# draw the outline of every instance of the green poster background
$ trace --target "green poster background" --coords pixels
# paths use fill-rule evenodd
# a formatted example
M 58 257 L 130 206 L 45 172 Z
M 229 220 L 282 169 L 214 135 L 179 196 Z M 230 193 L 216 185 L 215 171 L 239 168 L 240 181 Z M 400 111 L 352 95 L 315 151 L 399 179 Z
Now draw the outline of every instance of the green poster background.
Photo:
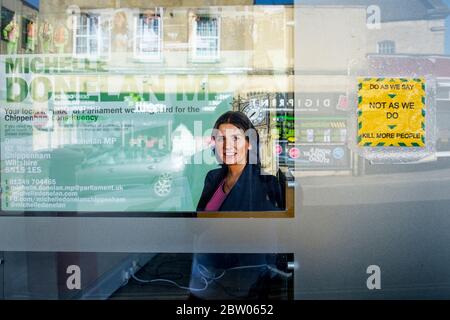
M 217 166 L 209 148 L 192 148 L 207 140 L 214 123 L 221 114 L 231 109 L 232 94 L 209 95 L 209 99 L 199 100 L 197 95 L 165 94 L 164 101 L 149 99 L 153 106 L 157 105 L 163 112 L 125 112 L 136 108 L 142 97 L 132 95 L 124 101 L 100 102 L 87 102 L 80 104 L 64 104 L 50 100 L 46 112 L 37 112 L 29 102 L 11 104 L 6 102 L 3 94 L 1 111 L 1 161 L 2 211 L 63 211 L 86 212 L 151 212 L 194 211 L 201 193 L 206 173 Z M 13 116 L 27 118 L 23 110 L 30 111 L 30 117 L 19 122 Z M 118 113 L 101 113 L 113 109 Z

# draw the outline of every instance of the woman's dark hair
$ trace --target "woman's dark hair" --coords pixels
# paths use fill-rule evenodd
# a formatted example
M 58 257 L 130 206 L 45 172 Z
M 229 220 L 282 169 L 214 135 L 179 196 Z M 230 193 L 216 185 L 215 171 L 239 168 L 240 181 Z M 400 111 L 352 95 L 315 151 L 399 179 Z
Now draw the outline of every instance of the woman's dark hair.
M 258 132 L 248 117 L 244 113 L 237 111 L 228 111 L 220 116 L 215 123 L 212 138 L 215 139 L 215 134 L 219 128 L 220 125 L 225 124 L 231 124 L 244 131 L 246 140 L 252 145 L 252 149 L 248 150 L 247 157 L 247 164 L 255 164 L 260 167 L 261 163 L 260 161 L 259 144 L 260 141 Z

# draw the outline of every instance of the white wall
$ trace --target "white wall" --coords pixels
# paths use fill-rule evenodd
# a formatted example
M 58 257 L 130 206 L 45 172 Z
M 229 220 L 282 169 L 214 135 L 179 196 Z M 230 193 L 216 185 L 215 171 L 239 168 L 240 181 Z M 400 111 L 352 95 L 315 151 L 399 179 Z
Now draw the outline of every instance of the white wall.
M 352 60 L 360 60 L 364 58 L 366 53 L 367 30 L 366 23 L 366 10 L 362 7 L 304 7 L 300 6 L 295 9 L 296 33 L 295 39 L 296 43 L 296 68 L 297 74 L 325 71 L 334 72 L 344 71 Z
M 377 53 L 377 43 L 386 40 L 394 41 L 396 45 L 396 54 L 444 54 L 445 50 L 445 20 L 434 20 L 424 21 L 410 21 L 388 22 L 382 24 L 380 29 L 367 31 L 367 53 Z M 441 31 L 432 31 L 432 29 L 439 30 Z

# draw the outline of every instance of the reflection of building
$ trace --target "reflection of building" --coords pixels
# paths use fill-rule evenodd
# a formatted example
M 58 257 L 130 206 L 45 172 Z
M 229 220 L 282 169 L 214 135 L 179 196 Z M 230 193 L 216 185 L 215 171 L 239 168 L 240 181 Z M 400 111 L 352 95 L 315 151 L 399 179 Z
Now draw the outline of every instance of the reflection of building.
M 443 54 L 445 43 L 445 19 L 449 12 L 447 6 L 440 1 L 429 0 L 423 1 L 401 0 L 403 1 L 371 1 L 371 5 L 379 6 L 380 10 L 381 27 L 372 29 L 367 32 L 367 53 L 390 54 Z
M 204 120 L 205 130 L 214 123 L 220 104 L 222 94 L 236 98 L 247 96 L 254 92 L 272 95 L 278 92 L 292 92 L 293 82 L 293 7 L 284 5 L 266 6 L 253 5 L 253 1 L 232 1 L 214 2 L 215 6 L 199 7 L 198 1 L 115 1 L 94 3 L 80 0 L 71 2 L 68 8 L 64 2 L 42 1 L 39 19 L 48 23 L 54 28 L 64 28 L 64 32 L 58 32 L 59 48 L 55 47 L 55 36 L 46 48 L 50 51 L 44 51 L 39 47 L 38 53 L 62 54 L 73 59 L 101 60 L 106 72 L 100 79 L 95 75 L 86 75 L 77 79 L 77 85 L 85 91 L 120 92 L 125 88 L 132 92 L 143 93 L 144 99 L 157 99 L 158 103 L 173 103 L 165 99 L 159 100 L 158 96 L 176 95 L 176 103 L 189 103 L 201 112 L 197 120 Z M 275 160 L 272 154 L 274 137 L 270 133 L 270 120 L 258 126 L 264 142 L 265 166 L 274 170 Z M 190 117 L 182 118 L 188 122 L 196 118 L 193 112 Z M 272 116 L 274 110 L 266 110 L 268 120 Z M 187 129 L 192 130 L 192 125 L 187 124 Z
M 362 53 L 395 54 L 443 54 L 445 42 L 445 18 L 449 15 L 449 10 L 442 0 L 398 0 L 394 1 L 378 0 L 369 1 L 363 0 L 303 0 L 299 2 L 303 5 L 315 5 L 324 8 L 327 6 L 334 6 L 341 9 L 358 8 L 362 10 L 364 26 L 353 30 L 354 36 L 359 36 L 364 35 L 365 48 L 358 48 L 365 51 Z
M 210 130 L 221 114 L 233 108 L 233 99 L 259 99 L 293 91 L 293 6 L 255 6 L 252 1 L 218 2 L 213 7 L 199 7 L 198 1 L 113 1 L 96 3 L 78 0 L 66 7 L 66 1 L 42 1 L 38 18 L 39 45 L 34 54 L 2 57 L 8 65 L 9 73 L 19 74 L 25 85 L 16 93 L 7 96 L 19 104 L 28 105 L 35 115 L 40 115 L 47 120 L 40 128 L 32 128 L 32 147 L 37 150 L 65 151 L 73 149 L 94 161 L 74 164 L 73 172 L 81 171 L 76 177 L 77 183 L 106 182 L 112 172 L 122 172 L 126 180 L 123 184 L 136 186 L 142 189 L 132 195 L 142 200 L 138 207 L 129 208 L 126 201 L 123 208 L 111 203 L 111 211 L 144 210 L 181 211 L 194 210 L 203 187 L 202 179 L 210 169 L 217 166 L 209 144 Z M 271 131 L 276 127 L 274 104 L 252 103 L 239 109 L 245 112 L 255 121 L 261 136 L 262 162 L 267 172 L 275 173 L 277 165 L 273 152 L 274 142 L 278 137 Z M 174 168 L 173 172 L 161 172 L 161 176 L 171 175 L 172 181 L 172 202 L 160 196 L 169 194 L 148 187 L 159 165 Z M 26 90 L 40 80 L 42 85 L 38 90 Z M 175 186 L 183 187 L 185 192 L 175 193 Z M 103 202 L 97 210 L 110 210 Z M 255 112 L 262 115 L 261 119 L 253 119 Z M 147 199 L 147 191 L 156 196 Z M 155 186 L 160 185 L 160 180 L 155 180 Z M 179 177 L 174 172 L 182 172 Z
M 437 134 L 436 138 L 437 148 L 437 153 L 438 157 L 450 157 L 450 90 L 450 56 L 434 55 L 368 55 L 369 71 L 377 75 L 383 72 L 388 72 L 394 74 L 402 72 L 407 74 L 426 75 L 435 78 L 437 83 L 436 94 Z
M 328 139 L 327 135 L 335 130 L 332 126 L 336 125 L 348 133 L 342 158 L 342 148 L 330 152 L 329 164 L 336 163 L 336 154 L 341 159 L 348 159 L 347 164 L 341 163 L 348 173 L 357 172 L 361 164 L 360 159 L 350 151 L 350 146 L 354 139 L 352 131 L 352 95 L 355 90 L 353 80 L 359 75 L 373 74 L 388 75 L 425 75 L 440 76 L 435 67 L 416 68 L 414 72 L 408 65 L 414 64 L 411 60 L 422 60 L 421 65 L 430 60 L 436 60 L 437 56 L 444 54 L 445 32 L 445 19 L 449 12 L 448 8 L 440 0 L 410 1 L 387 1 L 381 0 L 368 2 L 361 0 L 304 0 L 296 10 L 298 24 L 296 28 L 296 41 L 300 44 L 296 53 L 296 102 L 296 115 L 299 119 L 299 131 L 300 141 L 306 141 L 316 148 L 320 139 L 320 148 L 333 145 L 333 138 Z M 308 169 L 314 172 L 318 170 L 338 173 L 334 165 L 319 164 L 316 157 L 297 164 L 298 168 L 303 171 Z M 324 130 L 325 121 L 330 121 L 329 128 Z M 304 131 L 308 123 L 317 123 Z M 440 66 L 446 58 L 438 58 Z M 321 30 L 320 38 L 315 30 Z M 309 99 L 309 104 L 304 103 L 305 99 Z
M 254 6 L 252 1 L 217 1 L 213 7 L 200 7 L 198 1 L 129 1 L 111 2 L 106 7 L 104 3 L 94 3 L 80 0 L 71 2 L 70 8 L 63 2 L 42 1 L 41 6 L 41 17 L 49 20 L 54 26 L 63 20 L 70 31 L 72 40 L 67 46 L 65 52 L 83 56 L 101 57 L 115 60 L 115 67 L 120 62 L 122 66 L 129 66 L 135 63 L 153 62 L 158 66 L 167 69 L 192 67 L 195 63 L 201 69 L 231 68 L 249 71 L 256 69 L 260 74 L 262 70 L 270 71 L 274 69 L 284 71 L 292 68 L 292 28 L 287 23 L 293 19 L 292 6 Z
M 15 50 L 11 53 L 24 53 L 27 51 L 27 47 L 30 48 L 35 45 L 33 38 L 36 36 L 35 32 L 27 32 L 32 30 L 30 23 L 32 22 L 36 22 L 39 9 L 35 7 L 27 1 L 9 0 L 0 0 L 1 14 L 1 19 L 0 23 L 1 31 L 1 36 L 0 53 L 6 53 L 7 51 L 8 43 L 12 40 L 16 41 Z M 17 24 L 17 28 L 14 35 L 10 34 L 11 38 L 5 37 L 6 34 L 5 29 L 14 17 L 15 16 Z

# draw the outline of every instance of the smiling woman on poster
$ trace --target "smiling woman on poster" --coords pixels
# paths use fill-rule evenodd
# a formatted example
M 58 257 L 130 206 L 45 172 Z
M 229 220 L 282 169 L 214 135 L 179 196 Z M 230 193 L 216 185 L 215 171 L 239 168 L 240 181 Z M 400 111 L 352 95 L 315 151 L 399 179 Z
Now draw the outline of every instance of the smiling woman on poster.
M 212 138 L 215 144 L 214 153 L 222 167 L 209 171 L 206 176 L 203 191 L 197 206 L 197 211 L 272 211 L 284 209 L 283 193 L 279 181 L 275 176 L 264 174 L 261 167 L 259 151 L 259 134 L 247 116 L 243 112 L 229 111 L 219 117 L 214 126 Z

